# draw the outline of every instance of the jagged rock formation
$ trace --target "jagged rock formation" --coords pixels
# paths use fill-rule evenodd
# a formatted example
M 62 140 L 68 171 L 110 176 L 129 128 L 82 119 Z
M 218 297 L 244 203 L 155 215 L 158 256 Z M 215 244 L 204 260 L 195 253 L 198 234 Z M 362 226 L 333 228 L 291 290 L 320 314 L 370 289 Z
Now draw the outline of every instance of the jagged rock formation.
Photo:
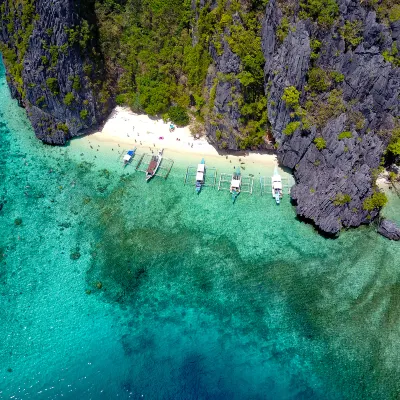
M 383 219 L 380 224 L 378 228 L 378 233 L 391 240 L 399 241 L 400 239 L 400 229 L 394 222 L 384 219 Z
M 283 43 L 279 44 L 272 33 L 281 22 L 282 16 L 277 2 L 272 0 L 268 3 L 263 32 L 263 49 L 266 60 L 265 74 L 267 91 L 269 95 L 268 114 L 274 135 L 279 143 L 278 158 L 283 165 L 293 169 L 297 184 L 292 190 L 292 197 L 297 203 L 297 214 L 314 221 L 317 226 L 327 233 L 336 233 L 343 227 L 357 226 L 368 222 L 376 216 L 378 209 L 365 210 L 364 200 L 373 194 L 373 171 L 378 168 L 388 140 L 384 133 L 394 128 L 395 117 L 399 115 L 400 69 L 385 61 L 382 53 L 385 48 L 391 48 L 397 37 L 400 21 L 389 26 L 377 22 L 376 13 L 361 6 L 359 2 L 346 0 L 338 1 L 340 12 L 337 25 L 329 29 L 321 29 L 316 22 L 309 21 L 297 21 L 293 16 L 293 25 Z M 284 129 L 291 121 L 299 119 L 282 99 L 284 87 L 293 86 L 301 93 L 300 104 L 311 103 L 305 106 L 307 113 L 313 115 L 309 129 L 298 129 L 291 135 L 283 134 Z M 340 77 L 336 83 L 326 83 L 326 89 L 310 88 L 310 68 L 322 75 L 327 71 L 334 71 Z M 343 27 L 346 21 L 359 21 L 349 29 L 359 29 L 356 47 L 347 44 Z M 319 54 L 312 61 L 310 44 L 313 39 L 320 42 Z M 317 136 L 326 142 L 325 147 L 319 150 L 314 142 Z M 341 132 L 352 132 L 346 137 L 340 138 Z M 311 89 L 316 92 L 310 97 Z
M 373 8 L 354 0 L 338 0 L 338 12 L 334 23 L 329 26 L 323 26 L 311 18 L 303 18 L 299 1 L 290 2 L 270 0 L 266 8 L 265 17 L 262 23 L 262 48 L 265 60 L 264 72 L 268 119 L 273 136 L 278 146 L 278 159 L 282 165 L 293 169 L 296 183 L 291 192 L 298 215 L 314 222 L 320 229 L 334 235 L 344 227 L 351 227 L 370 222 L 379 213 L 379 207 L 365 207 L 365 201 L 371 198 L 377 190 L 374 186 L 374 175 L 379 166 L 390 136 L 400 112 L 399 100 L 400 88 L 400 68 L 383 57 L 385 49 L 392 49 L 394 55 L 400 46 L 400 21 L 390 23 L 379 21 Z M 236 132 L 240 126 L 240 113 L 232 99 L 232 83 L 219 80 L 216 89 L 214 113 L 219 115 L 219 119 L 210 123 L 208 131 L 216 143 L 222 144 L 216 136 L 217 130 L 223 131 L 223 136 L 231 149 L 237 149 Z M 241 61 L 229 56 L 231 49 L 224 43 L 222 55 L 218 56 L 211 45 L 210 49 L 214 62 L 211 77 L 231 72 L 239 67 Z M 300 93 L 299 103 L 295 106 L 288 105 L 282 98 L 286 88 L 294 87 Z M 235 61 L 231 63 L 225 62 L 227 58 Z M 240 84 L 234 82 L 235 87 L 240 89 Z
M 103 91 L 103 82 L 105 74 L 101 57 L 96 51 L 96 26 L 94 10 L 94 1 L 87 2 L 38 0 L 15 4 L 7 0 L 0 0 L 2 15 L 0 22 L 0 41 L 7 44 L 1 48 L 7 69 L 8 82 L 12 93 L 26 109 L 37 137 L 44 142 L 50 144 L 63 144 L 70 138 L 81 134 L 90 128 L 102 122 L 108 114 L 112 104 L 107 93 Z M 25 36 L 26 31 L 32 34 Z
M 370 222 L 376 217 L 383 202 L 375 183 L 378 167 L 394 131 L 399 129 L 400 101 L 400 8 L 391 0 L 372 1 L 346 0 L 290 0 L 248 1 L 192 0 L 191 8 L 186 2 L 187 10 L 176 10 L 176 0 L 156 4 L 118 0 L 63 1 L 27 0 L 15 4 L 8 0 L 0 0 L 2 16 L 0 23 L 0 42 L 7 43 L 1 47 L 7 66 L 10 88 L 27 110 L 38 138 L 47 143 L 60 144 L 102 121 L 112 105 L 113 91 L 118 92 L 118 102 L 131 105 L 135 109 L 155 114 L 169 112 L 172 107 L 181 115 L 186 113 L 184 107 L 190 107 L 194 115 L 204 119 L 207 137 L 219 148 L 226 150 L 276 148 L 281 165 L 292 169 L 297 180 L 291 194 L 298 214 L 327 233 L 336 234 L 342 229 Z M 170 30 L 174 40 L 163 40 Z M 157 28 L 168 19 L 168 27 Z M 191 10 L 193 18 L 188 22 L 187 15 Z M 127 19 L 136 29 L 128 29 Z M 107 56 L 105 63 L 99 49 Z

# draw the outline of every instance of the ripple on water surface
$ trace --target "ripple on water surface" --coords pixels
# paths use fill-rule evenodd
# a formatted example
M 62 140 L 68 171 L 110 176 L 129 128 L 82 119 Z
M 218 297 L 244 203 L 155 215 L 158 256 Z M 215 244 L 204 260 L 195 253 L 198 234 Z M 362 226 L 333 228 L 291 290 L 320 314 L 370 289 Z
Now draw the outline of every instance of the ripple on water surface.
M 2 70 L 0 89 L 0 169 L 2 209 L 0 213 L 0 312 L 2 324 L 0 346 L 0 398 L 140 398 L 181 399 L 199 398 L 336 399 L 354 398 L 395 399 L 399 394 L 399 341 L 400 294 L 399 277 L 400 257 L 397 244 L 379 237 L 371 226 L 345 232 L 335 241 L 317 235 L 311 226 L 298 222 L 286 198 L 278 208 L 269 197 L 241 195 L 233 207 L 228 194 L 207 188 L 197 197 L 192 188 L 183 186 L 184 164 L 176 163 L 167 181 L 156 179 L 146 185 L 142 175 L 128 168 L 122 171 L 113 152 L 75 146 L 52 148 L 41 145 L 34 137 L 22 110 L 10 99 Z

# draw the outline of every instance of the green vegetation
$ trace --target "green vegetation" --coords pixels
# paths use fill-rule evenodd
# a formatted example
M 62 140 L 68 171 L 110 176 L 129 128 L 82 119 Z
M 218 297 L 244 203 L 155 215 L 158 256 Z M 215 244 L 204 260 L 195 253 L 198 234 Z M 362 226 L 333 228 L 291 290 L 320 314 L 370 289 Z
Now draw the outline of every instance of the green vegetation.
M 73 102 L 75 99 L 72 93 L 70 92 L 68 93 L 67 93 L 63 100 L 63 103 L 68 106 L 70 106 Z
M 319 58 L 321 46 L 322 44 L 319 40 L 315 39 L 312 39 L 310 42 L 310 46 L 312 51 L 310 57 L 312 61 L 314 61 Z
M 13 43 L 5 44 L 0 42 L 0 49 L 9 74 L 18 92 L 23 99 L 26 95 L 22 78 L 23 61 L 28 47 L 29 39 L 33 31 L 33 25 L 36 18 L 34 0 L 30 0 L 16 1 L 6 0 L 2 5 L 1 17 L 4 23 L 3 25 L 7 28 L 8 34 L 12 39 Z M 8 15 L 3 14 L 6 7 L 9 11 Z M 15 19 L 20 23 L 14 24 Z
M 291 87 L 286 87 L 282 96 L 282 100 L 285 101 L 285 102 L 288 107 L 295 108 L 299 106 L 299 104 L 300 92 L 293 86 L 289 86 Z
M 36 105 L 39 107 L 43 106 L 45 102 L 45 98 L 46 97 L 43 96 L 39 97 L 36 101 Z
M 318 150 L 322 150 L 326 148 L 326 142 L 324 138 L 320 137 L 316 137 L 314 140 L 314 142 Z
M 341 36 L 345 41 L 347 46 L 354 48 L 358 46 L 361 43 L 362 39 L 362 22 L 358 20 L 352 21 L 354 22 L 346 21 L 345 23 L 339 30 L 339 32 Z
M 287 17 L 283 17 L 280 24 L 277 28 L 276 33 L 276 35 L 279 41 L 282 43 L 288 34 L 289 32 L 290 26 L 289 21 Z
M 390 9 L 389 14 L 389 18 L 390 22 L 395 22 L 400 20 L 400 4 L 394 4 L 392 8 Z
M 342 83 L 344 80 L 344 76 L 343 74 L 336 71 L 331 71 L 330 74 L 331 78 L 337 83 Z
M 218 83 L 229 82 L 231 87 L 231 97 L 228 105 L 240 111 L 239 137 L 238 144 L 243 149 L 261 144 L 266 133 L 267 119 L 263 69 L 265 61 L 261 49 L 261 18 L 265 10 L 266 0 L 254 1 L 245 6 L 238 0 L 229 1 L 217 0 L 214 8 L 209 1 L 204 7 L 190 0 L 147 0 L 143 1 L 131 0 L 122 1 L 112 0 L 103 1 L 96 0 L 96 13 L 99 21 L 101 46 L 111 71 L 118 71 L 118 82 L 116 98 L 118 104 L 126 104 L 136 111 L 141 111 L 153 115 L 167 115 L 177 123 L 182 124 L 189 122 L 190 118 L 188 112 L 201 121 L 208 120 L 212 124 L 224 125 L 224 115 L 217 115 L 214 102 Z M 227 46 L 241 58 L 240 72 L 224 76 L 215 74 L 213 84 L 209 91 L 204 88 L 205 80 L 211 61 L 209 53 L 210 45 L 220 56 Z M 72 42 L 76 42 L 76 31 L 69 33 Z M 195 44 L 192 36 L 196 37 Z
M 185 109 L 179 106 L 174 106 L 169 108 L 168 115 L 171 121 L 178 126 L 184 126 L 188 124 L 189 122 L 189 117 Z
M 383 51 L 382 55 L 385 60 L 386 61 L 392 63 L 394 66 L 399 67 L 400 67 L 400 57 L 398 53 L 397 45 L 396 41 L 394 41 L 390 50 L 387 50 Z
M 73 82 L 72 86 L 73 90 L 78 91 L 81 89 L 81 85 L 80 78 L 79 76 L 74 76 L 72 80 L 73 80 Z
M 68 133 L 69 131 L 69 129 L 67 125 L 63 123 L 59 123 L 57 126 L 57 129 L 61 130 L 65 133 Z
M 336 206 L 340 206 L 345 205 L 351 202 L 351 196 L 348 194 L 338 193 L 333 201 L 333 204 Z
M 88 110 L 84 109 L 80 111 L 80 116 L 82 119 L 86 119 L 88 115 Z
M 367 0 L 368 5 L 372 7 L 377 12 L 377 16 L 380 21 L 388 25 L 399 20 L 400 20 L 400 6 L 397 0 L 379 0 L 381 1 L 373 0 Z
M 371 211 L 375 209 L 382 208 L 387 202 L 388 201 L 386 196 L 385 193 L 380 192 L 378 191 L 374 191 L 374 193 L 369 197 L 364 200 L 363 205 L 363 209 L 369 211 Z
M 341 140 L 346 139 L 344 138 L 349 138 L 349 139 L 353 137 L 352 132 L 350 131 L 344 131 L 338 135 L 338 139 Z
M 317 22 L 321 25 L 325 27 L 330 27 L 336 20 L 339 15 L 339 8 L 335 0 L 305 0 L 300 2 L 301 11 L 300 16 L 302 18 L 310 18 Z
M 161 114 L 167 112 L 172 103 L 186 109 L 190 106 L 190 95 L 202 97 L 202 88 L 211 59 L 207 47 L 217 17 L 206 8 L 199 17 L 202 26 L 199 32 L 199 42 L 193 47 L 190 31 L 193 16 L 190 7 L 190 1 L 169 0 L 162 2 L 158 0 L 149 0 L 142 2 L 129 0 L 123 5 L 113 0 L 96 1 L 96 11 L 100 24 L 100 37 L 102 49 L 110 64 L 111 69 L 118 67 L 123 71 L 118 83 L 119 102 L 125 102 L 136 111 L 143 111 L 151 115 Z
M 334 83 L 340 83 L 344 81 L 344 76 L 342 73 L 335 71 L 327 71 L 319 67 L 315 67 L 309 70 L 308 75 L 307 89 L 318 92 L 326 92 L 332 87 Z
M 399 177 L 398 176 L 395 172 L 391 171 L 389 173 L 389 179 L 392 183 L 397 181 Z
M 283 131 L 284 134 L 290 136 L 288 135 L 292 135 L 301 125 L 301 122 L 299 121 L 293 121 L 295 122 L 290 122 L 285 128 Z
M 58 80 L 55 78 L 49 78 L 46 80 L 46 84 L 47 86 L 50 90 L 53 95 L 58 95 L 60 91 L 59 84 L 58 85 Z
M 313 68 L 309 71 L 308 76 L 308 84 L 309 88 L 313 90 L 322 92 L 326 91 L 330 88 L 331 84 L 329 77 L 329 75 L 326 71 L 321 68 L 317 67 L 319 68 Z
M 399 156 L 400 154 L 400 127 L 395 129 L 394 129 L 391 136 L 390 142 L 387 148 L 387 151 L 393 155 L 395 156 Z
M 328 96 L 325 102 L 314 102 L 310 100 L 306 101 L 306 109 L 308 113 L 307 117 L 311 120 L 311 123 L 316 125 L 318 128 L 322 128 L 326 124 L 329 119 L 337 117 L 346 111 L 346 108 L 342 98 L 343 92 L 337 89 L 335 89 L 328 93 Z

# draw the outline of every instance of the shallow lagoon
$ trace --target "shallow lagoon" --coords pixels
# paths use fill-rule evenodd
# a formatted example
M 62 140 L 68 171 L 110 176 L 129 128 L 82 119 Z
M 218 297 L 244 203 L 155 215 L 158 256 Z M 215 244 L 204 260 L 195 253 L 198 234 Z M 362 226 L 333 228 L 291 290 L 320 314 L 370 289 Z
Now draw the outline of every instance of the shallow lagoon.
M 244 399 L 397 399 L 400 394 L 400 259 L 399 244 L 378 236 L 372 226 L 344 232 L 337 241 L 323 238 L 309 225 L 297 221 L 287 197 L 278 208 L 269 196 L 241 195 L 233 207 L 228 193 L 207 188 L 197 197 L 193 188 L 182 185 L 187 162 L 177 159 L 167 181 L 156 179 L 146 185 L 143 175 L 130 168 L 122 169 L 117 159 L 117 149 L 99 149 L 75 142 L 64 148 L 45 147 L 35 139 L 24 113 L 10 97 L 1 68 L 0 99 L 0 197 L 7 202 L 0 213 L 0 333 L 0 398 L 54 399 L 59 398 Z M 393 196 L 386 212 L 395 216 L 400 205 L 397 197 Z

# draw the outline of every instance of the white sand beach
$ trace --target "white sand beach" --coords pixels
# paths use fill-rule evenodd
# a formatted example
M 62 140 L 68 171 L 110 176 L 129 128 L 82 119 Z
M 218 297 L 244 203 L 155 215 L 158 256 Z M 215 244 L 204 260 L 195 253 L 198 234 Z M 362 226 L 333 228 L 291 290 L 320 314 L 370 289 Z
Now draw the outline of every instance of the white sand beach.
M 197 139 L 192 135 L 188 126 L 181 128 L 176 127 L 173 133 L 169 131 L 170 123 L 166 123 L 161 119 L 152 118 L 144 114 L 136 114 L 128 108 L 117 106 L 112 113 L 100 131 L 78 140 L 88 140 L 92 143 L 111 145 L 117 144 L 125 148 L 131 148 L 138 147 L 138 149 L 149 150 L 162 148 L 172 153 L 178 153 L 186 158 L 192 155 L 211 157 L 216 159 L 228 157 L 219 155 L 216 149 L 209 143 L 205 137 L 201 137 Z M 245 157 L 248 161 L 269 166 L 277 164 L 276 155 L 262 154 L 255 152 L 250 152 L 245 155 L 229 155 L 230 159 Z

